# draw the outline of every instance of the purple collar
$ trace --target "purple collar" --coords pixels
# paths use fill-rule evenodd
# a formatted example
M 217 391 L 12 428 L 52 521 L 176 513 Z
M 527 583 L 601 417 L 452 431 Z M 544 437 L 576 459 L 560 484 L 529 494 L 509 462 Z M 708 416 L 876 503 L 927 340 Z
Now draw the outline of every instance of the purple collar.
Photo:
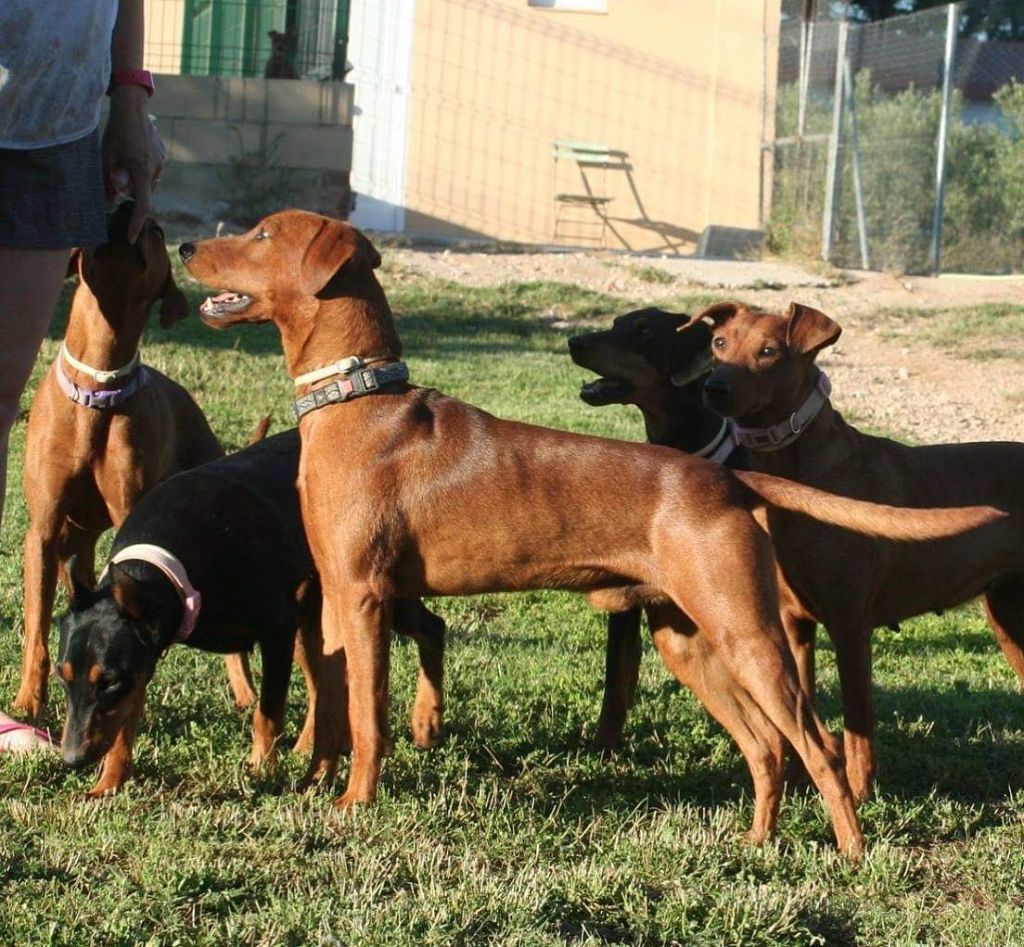
M 732 423 L 732 434 L 737 443 L 754 451 L 767 452 L 779 450 L 796 440 L 817 415 L 828 400 L 831 390 L 831 384 L 826 374 L 819 370 L 817 381 L 810 394 L 800 407 L 785 420 L 765 428 L 748 428 Z
M 176 641 L 186 641 L 194 630 L 199 617 L 202 599 L 199 591 L 191 584 L 184 566 L 172 553 L 156 545 L 142 543 L 129 545 L 118 552 L 109 560 L 111 565 L 127 560 L 143 561 L 153 565 L 165 575 L 174 587 L 180 598 L 184 612 L 181 625 L 175 637 Z
M 56 377 L 59 386 L 63 392 L 73 403 L 96 410 L 110 410 L 120 406 L 144 387 L 148 380 L 148 374 L 144 366 L 138 365 L 121 387 L 110 389 L 101 389 L 97 390 L 84 388 L 74 383 L 63 368 L 63 357 L 59 355 L 55 363 Z

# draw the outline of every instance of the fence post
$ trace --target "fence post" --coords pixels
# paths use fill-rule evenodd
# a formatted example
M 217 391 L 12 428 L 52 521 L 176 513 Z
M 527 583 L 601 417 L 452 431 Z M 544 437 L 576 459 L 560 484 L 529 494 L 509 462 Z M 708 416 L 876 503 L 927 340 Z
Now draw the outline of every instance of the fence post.
M 950 3 L 947 8 L 947 21 L 944 57 L 942 97 L 937 147 L 935 182 L 935 201 L 933 211 L 932 233 L 930 259 L 932 273 L 938 276 L 941 266 L 941 249 L 947 146 L 958 23 L 958 3 Z
M 842 132 L 842 122 L 844 107 L 844 68 L 847 47 L 848 23 L 845 18 L 838 23 L 832 128 L 829 145 L 822 228 L 822 247 L 821 256 L 824 261 L 829 262 L 832 254 L 833 221 L 837 203 L 841 174 L 839 169 L 840 139 Z
M 846 100 L 846 107 L 849 113 L 850 127 L 850 138 L 854 192 L 857 218 L 861 265 L 864 270 L 870 269 L 870 260 L 866 224 L 866 218 L 861 170 L 861 152 L 860 154 L 854 80 L 849 55 L 844 60 L 844 81 Z

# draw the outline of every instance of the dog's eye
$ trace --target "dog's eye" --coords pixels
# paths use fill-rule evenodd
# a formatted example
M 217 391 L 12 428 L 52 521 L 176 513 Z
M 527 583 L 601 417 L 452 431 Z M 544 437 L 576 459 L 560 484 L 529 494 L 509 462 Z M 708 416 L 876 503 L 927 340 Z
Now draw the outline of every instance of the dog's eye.
M 763 345 L 759 352 L 759 357 L 766 358 L 771 358 L 777 354 L 777 349 L 770 345 Z
M 259 241 L 269 239 L 270 235 L 264 228 L 261 228 L 254 237 L 253 240 Z
M 725 348 L 726 344 L 725 338 L 721 336 L 716 336 L 713 340 L 712 344 L 715 349 L 721 350 Z
M 114 695 L 123 690 L 125 685 L 124 680 L 110 675 L 103 675 L 100 679 L 97 686 L 98 692 L 106 696 Z

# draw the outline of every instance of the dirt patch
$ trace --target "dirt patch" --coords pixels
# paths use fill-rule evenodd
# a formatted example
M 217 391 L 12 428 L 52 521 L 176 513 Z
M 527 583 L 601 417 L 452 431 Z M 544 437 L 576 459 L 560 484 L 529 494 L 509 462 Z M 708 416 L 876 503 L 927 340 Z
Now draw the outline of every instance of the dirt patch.
M 1014 303 L 1024 308 L 1024 279 L 906 277 L 883 273 L 835 272 L 820 274 L 785 263 L 733 262 L 582 252 L 513 253 L 428 251 L 406 248 L 387 248 L 387 261 L 403 270 L 478 286 L 514 281 L 547 280 L 570 283 L 642 304 L 692 294 L 712 294 L 723 299 L 737 298 L 773 311 L 782 311 L 793 299 L 820 309 L 844 325 L 843 338 L 819 360 L 833 380 L 833 402 L 857 425 L 921 443 L 999 439 L 1024 440 L 1024 365 L 1017 343 L 1007 347 L 1007 358 L 998 358 L 999 338 L 985 340 L 986 359 L 970 359 L 972 340 L 959 347 L 937 346 L 903 330 L 895 341 L 892 332 L 916 312 L 990 303 Z

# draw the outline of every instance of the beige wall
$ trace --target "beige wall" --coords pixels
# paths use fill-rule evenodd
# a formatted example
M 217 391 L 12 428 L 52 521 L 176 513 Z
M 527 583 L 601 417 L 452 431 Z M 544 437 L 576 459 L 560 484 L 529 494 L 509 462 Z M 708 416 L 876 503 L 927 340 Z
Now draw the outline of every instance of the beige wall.
M 154 73 L 179 74 L 181 66 L 185 0 L 145 0 L 144 5 L 145 25 L 144 67 Z
M 608 244 L 636 249 L 690 249 L 706 223 L 757 228 L 760 218 L 761 143 L 766 134 L 764 89 L 773 90 L 780 0 L 608 0 L 608 14 L 569 13 L 529 7 L 526 0 L 419 0 L 415 28 L 406 186 L 406 231 L 412 234 L 475 235 L 529 242 L 552 242 L 555 191 L 578 191 L 578 172 L 552 161 L 552 142 L 559 138 L 603 143 L 629 152 L 632 175 L 610 170 L 594 178 L 598 188 L 614 197 L 609 214 L 621 240 L 609 233 Z

